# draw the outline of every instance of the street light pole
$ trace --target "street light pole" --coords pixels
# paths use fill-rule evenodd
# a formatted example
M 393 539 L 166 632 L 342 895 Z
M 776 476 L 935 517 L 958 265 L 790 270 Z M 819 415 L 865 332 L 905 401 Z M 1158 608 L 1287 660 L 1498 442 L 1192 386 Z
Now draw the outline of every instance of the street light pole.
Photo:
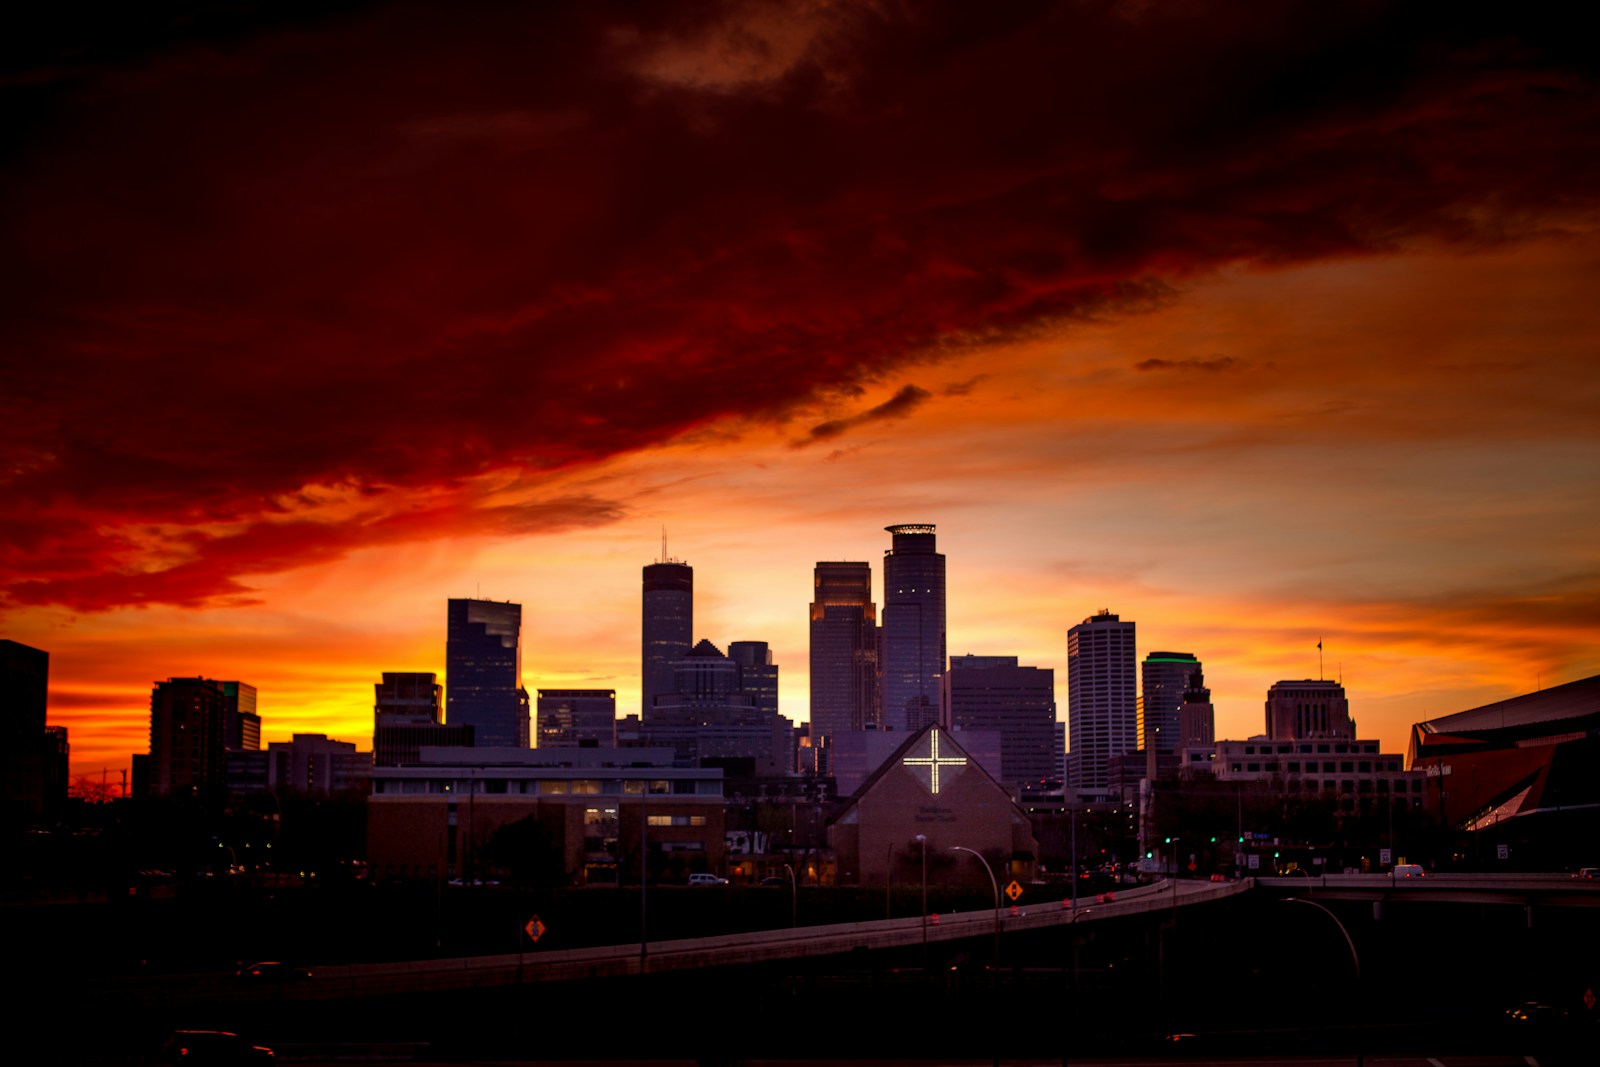
M 997 880 L 991 867 L 988 862 L 979 852 L 964 846 L 952 846 L 952 850 L 967 852 L 977 858 L 990 878 L 993 891 L 994 903 L 993 972 L 997 977 L 999 970 L 1000 916 L 1000 896 Z
M 1321 904 L 1305 898 L 1285 897 L 1283 901 L 1306 904 L 1319 910 L 1335 923 L 1344 939 L 1351 954 L 1354 969 L 1355 989 L 1358 1016 L 1356 1028 L 1357 1046 L 1356 1061 L 1357 1067 L 1364 1067 L 1364 1054 L 1361 1047 L 1361 1028 L 1363 1009 L 1363 995 L 1359 957 L 1352 938 L 1344 925 L 1331 910 Z

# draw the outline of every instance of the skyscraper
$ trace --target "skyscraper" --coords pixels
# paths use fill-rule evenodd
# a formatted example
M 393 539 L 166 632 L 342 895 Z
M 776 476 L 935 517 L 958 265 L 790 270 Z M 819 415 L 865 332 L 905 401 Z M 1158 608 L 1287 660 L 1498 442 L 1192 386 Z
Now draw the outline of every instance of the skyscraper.
M 882 716 L 887 725 L 910 732 L 931 724 L 948 725 L 948 716 L 943 706 L 946 651 L 946 580 L 945 557 L 936 551 L 934 524 L 899 524 L 884 528 L 892 535 L 892 547 L 885 553 L 882 659 Z
M 1120 621 L 1118 616 L 1102 610 L 1068 631 L 1068 712 L 1070 788 L 1077 793 L 1105 793 L 1110 786 L 1109 759 L 1137 750 L 1137 717 L 1135 623 Z
M 260 749 L 261 721 L 258 712 L 258 693 L 255 686 L 237 681 L 221 681 L 224 698 L 224 717 L 225 745 L 226 749 L 255 751 Z
M 49 653 L 10 640 L 0 639 L 0 795 L 9 806 L 36 817 L 49 817 L 65 802 L 68 780 L 68 745 L 66 728 L 46 725 Z
M 859 731 L 879 724 L 876 606 L 872 599 L 870 565 L 864 562 L 818 562 L 814 571 L 814 598 L 810 608 L 810 717 L 812 741 L 850 731 Z
M 521 687 L 520 636 L 521 606 L 515 603 L 452 598 L 448 603 L 446 666 L 446 720 L 451 726 L 473 726 L 476 747 L 529 747 L 529 712 L 527 691 Z
M 1189 677 L 1179 711 L 1180 749 L 1191 746 L 1200 747 L 1212 745 L 1215 740 L 1214 713 L 1210 690 L 1205 686 L 1202 672 L 1198 667 Z
M 1034 785 L 1056 777 L 1059 768 L 1055 745 L 1054 670 L 1020 665 L 1016 656 L 952 656 L 946 681 L 951 730 L 958 731 L 992 730 L 1000 735 L 1000 768 L 996 777 L 1008 785 Z
M 1169 652 L 1150 652 L 1141 665 L 1141 694 L 1138 707 L 1137 742 L 1138 748 L 1157 755 L 1172 755 L 1180 748 L 1179 714 L 1190 675 L 1202 669 L 1200 661 L 1191 653 Z
M 642 619 L 641 708 L 642 718 L 649 719 L 657 696 L 675 693 L 674 664 L 688 653 L 693 646 L 693 569 L 684 562 L 665 558 L 643 568 Z

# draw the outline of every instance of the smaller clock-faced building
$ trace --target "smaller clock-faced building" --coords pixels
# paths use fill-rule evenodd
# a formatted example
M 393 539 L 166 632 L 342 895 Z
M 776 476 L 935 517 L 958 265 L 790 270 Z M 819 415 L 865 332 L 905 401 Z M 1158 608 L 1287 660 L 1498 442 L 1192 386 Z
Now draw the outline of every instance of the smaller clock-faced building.
M 976 860 L 951 865 L 949 854 L 957 845 L 977 852 L 990 862 L 1002 887 L 1012 880 L 1032 881 L 1037 846 L 1030 820 L 1012 798 L 943 728 L 933 725 L 915 732 L 866 779 L 830 822 L 830 835 L 837 862 L 837 879 L 840 884 L 883 885 L 887 880 L 914 881 L 919 875 L 924 844 L 929 854 L 930 870 L 937 865 L 943 878 L 988 882 Z

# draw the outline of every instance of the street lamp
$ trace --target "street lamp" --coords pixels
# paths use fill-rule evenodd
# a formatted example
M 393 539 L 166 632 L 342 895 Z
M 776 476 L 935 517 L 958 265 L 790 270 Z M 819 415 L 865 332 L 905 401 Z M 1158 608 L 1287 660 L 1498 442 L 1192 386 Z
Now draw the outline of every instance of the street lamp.
M 791 928 L 797 928 L 797 892 L 795 874 L 794 868 L 789 864 L 784 864 L 783 867 L 789 879 L 791 887 Z
M 993 890 L 994 904 L 994 935 L 993 958 L 993 972 L 998 976 L 999 968 L 1000 917 L 1000 896 L 997 880 L 989 863 L 978 851 L 962 846 L 951 846 L 952 850 L 966 852 L 977 858 L 983 866 L 990 879 Z
M 1305 904 L 1315 908 L 1323 913 L 1335 923 L 1344 939 L 1350 952 L 1353 964 L 1358 1018 L 1356 1027 L 1357 1047 L 1356 1059 L 1357 1067 L 1364 1067 L 1364 1055 L 1361 1048 L 1361 1015 L 1362 1000 L 1361 971 L 1358 953 L 1348 930 L 1332 911 L 1323 905 L 1307 899 L 1294 897 L 1284 897 L 1282 901 Z

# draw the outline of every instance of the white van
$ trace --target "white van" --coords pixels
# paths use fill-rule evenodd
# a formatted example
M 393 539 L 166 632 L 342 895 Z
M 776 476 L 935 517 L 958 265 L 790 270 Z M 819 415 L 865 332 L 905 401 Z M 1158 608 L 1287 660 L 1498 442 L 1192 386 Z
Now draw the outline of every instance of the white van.
M 1420 878 L 1425 876 L 1424 868 L 1418 864 L 1402 864 L 1394 866 L 1391 875 L 1395 878 Z

